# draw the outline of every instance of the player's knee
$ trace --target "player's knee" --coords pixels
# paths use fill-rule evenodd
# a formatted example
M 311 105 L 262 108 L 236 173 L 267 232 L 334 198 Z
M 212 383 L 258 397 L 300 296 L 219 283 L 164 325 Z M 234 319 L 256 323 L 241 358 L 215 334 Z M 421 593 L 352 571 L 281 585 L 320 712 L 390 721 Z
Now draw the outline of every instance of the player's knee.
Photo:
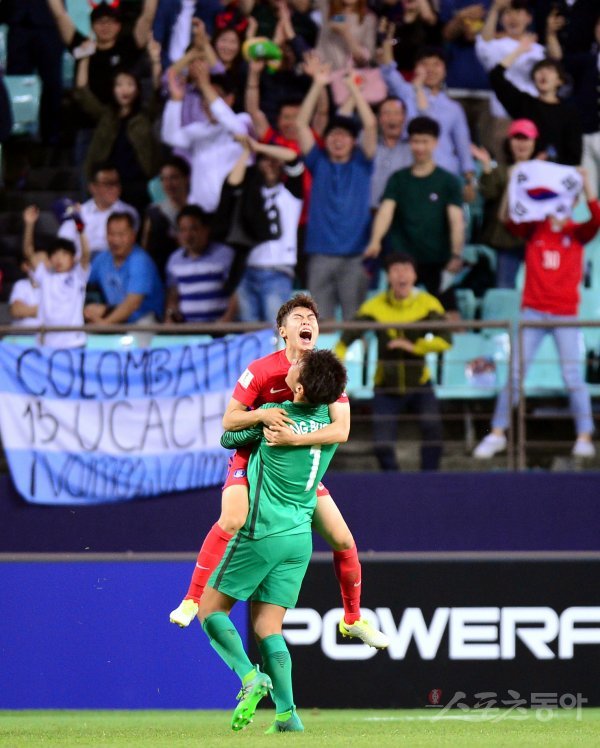
M 332 534 L 328 540 L 328 542 L 333 551 L 337 551 L 350 550 L 355 546 L 355 542 L 350 531 L 346 527 L 346 531 Z

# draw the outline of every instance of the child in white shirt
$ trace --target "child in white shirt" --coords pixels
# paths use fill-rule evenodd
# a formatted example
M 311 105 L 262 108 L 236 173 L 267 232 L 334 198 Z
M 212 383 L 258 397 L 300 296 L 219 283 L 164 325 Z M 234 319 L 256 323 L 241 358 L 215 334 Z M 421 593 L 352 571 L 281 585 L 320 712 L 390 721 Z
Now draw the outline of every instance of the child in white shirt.
M 33 278 L 39 286 L 40 296 L 38 319 L 40 324 L 46 326 L 84 326 L 83 309 L 86 285 L 90 270 L 90 258 L 89 245 L 83 231 L 84 227 L 80 223 L 81 257 L 77 261 L 75 244 L 69 240 L 61 238 L 56 239 L 49 250 L 47 259 L 34 251 L 34 228 L 39 216 L 39 209 L 33 205 L 28 207 L 22 212 L 25 226 L 23 242 L 23 251 L 25 259 L 34 269 Z M 86 338 L 84 331 L 45 332 L 39 336 L 40 344 L 55 348 L 71 348 L 85 346 Z

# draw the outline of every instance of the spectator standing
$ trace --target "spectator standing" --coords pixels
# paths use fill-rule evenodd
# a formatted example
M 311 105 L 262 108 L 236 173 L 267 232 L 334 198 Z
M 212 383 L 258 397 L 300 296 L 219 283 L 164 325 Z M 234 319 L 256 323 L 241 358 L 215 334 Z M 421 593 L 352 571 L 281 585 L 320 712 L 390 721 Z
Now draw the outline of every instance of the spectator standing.
M 471 155 L 469 130 L 464 112 L 461 105 L 451 99 L 445 92 L 446 66 L 443 51 L 434 49 L 424 49 L 418 56 L 412 83 L 408 83 L 396 69 L 392 56 L 391 39 L 386 39 L 384 46 L 382 73 L 390 93 L 399 98 L 406 104 L 408 120 L 418 115 L 430 117 L 438 123 L 440 130 L 435 158 L 437 165 L 457 176 L 463 176 L 465 184 L 464 197 L 469 202 L 475 198 L 474 175 L 474 163 Z
M 420 470 L 438 470 L 441 458 L 443 436 L 440 410 L 424 358 L 427 353 L 441 353 L 451 347 L 449 331 L 438 330 L 390 328 L 378 332 L 378 362 L 374 384 L 374 397 L 372 403 L 372 419 L 375 453 L 382 470 L 399 470 L 394 447 L 398 436 L 399 424 L 398 417 L 407 412 L 413 411 L 418 414 L 422 441 Z M 414 258 L 405 253 L 391 253 L 385 260 L 388 289 L 362 304 L 356 317 L 357 321 L 371 321 L 379 323 L 409 323 L 444 320 L 444 310 L 439 301 L 429 293 L 415 288 L 417 277 Z M 361 333 L 345 332 L 335 351 L 343 357 L 347 347 Z
M 595 199 L 587 175 L 584 171 L 584 189 L 591 216 L 586 223 L 577 224 L 570 217 L 558 219 L 554 216 L 532 223 L 508 223 L 509 229 L 526 240 L 525 265 L 526 269 L 521 318 L 525 321 L 571 321 L 576 324 L 579 301 L 579 287 L 582 277 L 584 244 L 592 240 L 600 227 L 600 203 Z M 552 335 L 558 350 L 562 375 L 568 394 L 571 413 L 575 421 L 577 437 L 571 454 L 577 457 L 594 457 L 595 449 L 591 440 L 594 429 L 590 395 L 584 380 L 581 363 L 584 349 L 583 336 L 579 327 L 549 327 L 543 328 L 524 328 L 521 349 L 523 353 L 522 368 L 519 364 L 518 348 L 513 355 L 512 388 L 513 406 L 518 402 L 520 381 L 519 374 L 521 367 L 524 378 L 546 334 Z M 492 422 L 492 430 L 474 450 L 473 456 L 478 459 L 488 459 L 505 450 L 507 445 L 505 433 L 509 426 L 511 411 L 510 393 L 508 384 L 498 396 Z M 506 199 L 501 210 L 501 216 L 506 217 Z
M 8 24 L 7 53 L 7 65 L 6 74 L 11 75 L 27 75 L 36 73 L 42 81 L 42 91 L 40 105 L 40 132 L 43 143 L 52 146 L 58 145 L 61 133 L 62 59 L 62 44 L 46 0 L 5 0 L 2 4 L 2 22 Z M 54 0 L 62 6 L 63 0 Z
M 515 119 L 530 119 L 535 123 L 539 131 L 539 146 L 545 153 L 548 160 L 569 165 L 580 165 L 582 155 L 582 136 L 579 115 L 575 108 L 559 98 L 559 89 L 566 83 L 562 65 L 558 62 L 548 58 L 537 62 L 533 67 L 531 73 L 538 95 L 533 96 L 518 89 L 506 77 L 506 72 L 520 56 L 528 52 L 534 43 L 534 37 L 527 35 L 519 43 L 519 45 L 491 70 L 490 79 L 496 95 L 511 117 Z
M 243 143 L 244 150 L 224 185 L 220 210 L 229 202 L 234 192 L 238 192 L 239 208 L 237 215 L 246 235 L 253 240 L 237 292 L 240 319 L 245 322 L 260 321 L 272 321 L 278 310 L 292 295 L 297 255 L 297 230 L 302 208 L 302 177 L 305 166 L 297 161 L 295 150 L 262 144 L 247 138 Z M 254 152 L 257 166 L 247 169 L 249 159 Z M 283 159 L 296 161 L 284 169 Z
M 350 67 L 364 67 L 373 59 L 375 50 L 377 18 L 367 8 L 367 0 L 318 0 L 318 8 L 321 14 L 321 26 L 316 47 L 316 51 L 322 61 L 328 63 L 333 71 L 344 70 Z
M 166 267 L 167 283 L 165 321 L 170 322 L 225 322 L 234 319 L 235 301 L 227 292 L 226 287 L 233 259 L 233 251 L 230 247 L 210 241 L 210 217 L 199 206 L 189 205 L 183 208 L 177 218 L 179 247 L 168 259 Z
M 375 217 L 370 240 L 365 253 L 365 257 L 376 257 L 381 253 L 383 239 L 389 230 L 389 243 L 392 250 L 407 253 L 415 259 L 418 279 L 431 294 L 438 296 L 443 292 L 443 271 L 456 275 L 461 269 L 464 240 L 464 221 L 460 184 L 457 178 L 437 165 L 434 156 L 440 127 L 436 121 L 426 117 L 416 117 L 408 126 L 409 142 L 413 158 L 412 167 L 395 172 L 387 183 L 379 209 Z M 456 307 L 453 295 L 449 295 L 446 308 L 453 311 Z
M 305 250 L 309 257 L 308 286 L 320 309 L 323 318 L 333 318 L 336 303 L 341 304 L 343 319 L 352 319 L 364 296 L 367 279 L 364 268 L 362 254 L 367 241 L 370 223 L 370 182 L 377 143 L 377 124 L 375 116 L 350 75 L 346 81 L 363 126 L 362 143 L 357 147 L 357 127 L 353 119 L 337 116 L 330 121 L 325 133 L 325 148 L 318 147 L 309 124 L 322 90 L 330 81 L 330 69 L 327 64 L 314 69 L 313 83 L 303 103 L 297 118 L 298 138 L 305 162 L 313 177 Z
M 534 16 L 534 26 L 540 37 L 540 42 L 545 43 L 543 35 L 547 28 L 547 21 L 549 16 L 554 13 L 565 20 L 559 30 L 559 41 L 565 54 L 582 52 L 590 48 L 594 35 L 594 25 L 598 10 L 597 0 L 536 0 L 532 3 Z
M 84 224 L 92 258 L 100 252 L 106 249 L 107 221 L 111 214 L 126 212 L 132 216 L 135 232 L 139 227 L 139 218 L 136 209 L 120 199 L 121 191 L 121 184 L 118 171 L 112 163 L 97 163 L 92 169 L 88 186 L 91 198 L 82 204 L 79 211 Z M 68 220 L 63 222 L 59 229 L 58 236 L 73 241 L 76 245 L 78 256 L 81 251 L 79 236 L 74 221 Z
M 223 9 L 224 3 L 220 0 L 160 0 L 153 20 L 152 33 L 153 37 L 161 46 L 161 62 L 164 69 L 181 58 L 188 47 L 192 38 L 192 28 L 193 18 L 198 18 L 202 21 L 209 35 L 212 35 L 215 29 L 215 18 Z
M 94 39 L 88 39 L 77 30 L 61 0 L 47 0 L 63 42 L 76 59 L 80 60 L 89 57 L 89 72 L 88 77 L 90 90 L 102 104 L 108 105 L 112 102 L 114 73 L 122 68 L 139 74 L 144 61 L 143 53 L 150 39 L 151 26 L 158 0 L 144 0 L 143 10 L 136 21 L 131 35 L 122 32 L 121 16 L 118 7 L 102 1 L 92 9 L 90 16 Z M 92 135 L 95 122 L 78 108 L 74 123 L 77 129 L 75 148 L 75 160 L 77 165 L 83 164 Z
M 177 217 L 182 209 L 187 205 L 190 189 L 190 178 L 191 170 L 188 162 L 180 156 L 173 156 L 164 161 L 160 171 L 160 180 L 164 196 L 163 200 L 151 204 L 146 210 L 143 223 L 141 244 L 154 261 L 162 278 L 165 278 L 165 265 L 169 255 L 179 247 L 177 236 Z
M 155 265 L 146 252 L 136 244 L 135 223 L 130 213 L 114 213 L 109 216 L 107 223 L 107 239 L 109 252 L 100 252 L 93 260 L 90 274 L 89 283 L 98 285 L 104 298 L 104 303 L 91 303 L 84 306 L 84 316 L 87 322 L 109 324 L 127 323 L 142 324 L 152 323 L 161 318 L 164 310 L 164 290 Z
M 443 37 L 446 44 L 448 94 L 461 104 L 466 114 L 472 141 L 479 142 L 489 126 L 490 112 L 489 107 L 490 87 L 488 77 L 475 52 L 475 43 L 476 37 L 483 27 L 485 17 L 493 0 L 485 0 L 475 3 L 470 0 L 440 0 L 439 7 L 440 19 L 443 25 Z
M 23 213 L 25 226 L 23 243 L 24 257 L 33 269 L 33 279 L 39 288 L 39 297 L 38 320 L 41 325 L 50 326 L 83 326 L 83 309 L 86 284 L 90 271 L 90 255 L 83 224 L 79 223 L 81 246 L 81 257 L 76 260 L 76 249 L 74 244 L 68 240 L 57 238 L 50 248 L 46 259 L 43 254 L 35 252 L 33 240 L 35 224 L 40 214 L 37 206 L 29 206 Z M 72 348 L 84 346 L 86 341 L 85 333 L 81 331 L 47 332 L 39 336 L 39 344 L 57 348 Z
M 401 99 L 389 96 L 378 106 L 377 115 L 379 137 L 374 160 L 374 166 L 371 184 L 371 208 L 376 210 L 379 206 L 387 181 L 394 172 L 411 165 L 412 157 L 407 139 L 405 135 L 406 111 L 404 104 Z
M 565 25 L 566 19 L 556 13 L 548 15 L 546 40 L 549 53 L 556 59 L 562 59 L 566 69 L 573 79 L 573 90 L 571 101 L 581 116 L 583 135 L 583 152 L 582 163 L 589 175 L 592 188 L 598 193 L 600 185 L 600 10 L 593 26 L 595 41 L 587 51 L 573 52 L 564 55 L 557 32 Z
M 437 11 L 433 7 L 431 0 L 400 0 L 400 2 L 386 2 L 386 0 L 380 0 L 376 2 L 369 2 L 370 7 L 380 19 L 378 26 L 379 36 L 388 34 L 395 40 L 394 51 L 394 58 L 401 73 L 407 80 L 411 80 L 418 53 L 425 47 L 442 47 L 441 25 Z
M 486 17 L 481 33 L 477 35 L 475 45 L 477 57 L 487 72 L 491 70 L 503 59 L 517 48 L 520 41 L 526 37 L 532 18 L 527 0 L 494 0 Z M 527 53 L 520 56 L 506 71 L 506 77 L 516 88 L 533 96 L 539 95 L 531 77 L 533 65 L 546 57 L 545 49 L 541 44 L 534 42 Z M 504 159 L 502 144 L 505 139 L 509 121 L 509 115 L 499 102 L 494 94 L 490 102 L 490 109 L 493 119 L 491 132 L 486 136 L 482 133 L 482 142 L 488 145 L 498 162 Z M 496 30 L 499 21 L 504 32 L 497 37 Z
M 182 113 L 185 88 L 171 68 L 168 72 L 170 98 L 164 110 L 162 126 L 162 140 L 171 146 L 189 152 L 192 171 L 190 201 L 201 206 L 206 212 L 213 212 L 218 206 L 222 185 L 242 151 L 242 146 L 234 140 L 234 135 L 248 135 L 251 129 L 251 119 L 247 113 L 235 114 L 231 108 L 234 97 L 232 90 L 223 76 L 210 76 L 208 61 L 196 60 L 190 65 L 190 72 L 202 95 L 205 119 L 182 125 Z
M 154 134 L 153 111 L 142 108 L 140 82 L 131 72 L 118 71 L 114 78 L 112 103 L 106 106 L 95 96 L 88 85 L 89 57 L 80 63 L 77 73 L 75 99 L 97 124 L 89 146 L 85 162 L 86 179 L 90 178 L 94 165 L 99 162 L 110 161 L 115 165 L 124 188 L 124 198 L 142 213 L 149 201 L 147 182 L 157 174 L 160 162 L 160 144 Z M 160 69 L 159 50 L 155 44 L 151 44 L 152 56 Z M 157 75 L 154 82 L 158 85 L 161 76 Z
M 496 163 L 486 149 L 473 146 L 473 153 L 482 163 L 482 171 L 479 182 L 481 196 L 485 199 L 483 221 L 481 235 L 481 241 L 495 250 L 497 259 L 496 268 L 496 287 L 501 288 L 514 288 L 518 272 L 524 257 L 524 244 L 521 238 L 510 233 L 499 216 L 500 205 L 509 180 L 509 165 Z M 538 132 L 537 128 L 531 120 L 516 120 L 510 125 L 505 145 L 507 152 L 505 161 L 510 165 L 533 159 L 536 155 Z

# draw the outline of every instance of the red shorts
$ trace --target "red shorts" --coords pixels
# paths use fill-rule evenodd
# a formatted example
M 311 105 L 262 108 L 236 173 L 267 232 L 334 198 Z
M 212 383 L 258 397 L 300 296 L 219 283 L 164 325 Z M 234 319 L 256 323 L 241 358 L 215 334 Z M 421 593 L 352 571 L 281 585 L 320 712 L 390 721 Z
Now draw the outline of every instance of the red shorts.
M 247 468 L 250 454 L 250 450 L 246 449 L 237 450 L 230 458 L 228 466 L 227 475 L 224 483 L 222 489 L 223 490 L 233 485 L 242 485 L 248 487 Z M 328 489 L 319 481 L 316 493 L 317 497 L 326 495 L 330 495 Z

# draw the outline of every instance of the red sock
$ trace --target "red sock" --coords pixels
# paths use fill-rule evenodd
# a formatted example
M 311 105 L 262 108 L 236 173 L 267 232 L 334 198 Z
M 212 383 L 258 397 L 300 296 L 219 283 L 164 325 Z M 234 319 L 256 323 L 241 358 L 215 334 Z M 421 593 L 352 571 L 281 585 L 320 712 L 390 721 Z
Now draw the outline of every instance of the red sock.
M 191 599 L 198 603 L 210 576 L 217 567 L 223 556 L 228 543 L 233 535 L 225 532 L 216 522 L 210 530 L 205 539 L 200 550 L 185 599 Z
M 342 599 L 344 608 L 344 619 L 347 624 L 351 624 L 360 619 L 361 575 L 361 566 L 358 557 L 356 546 L 351 549 L 339 551 L 333 551 L 334 566 L 336 575 L 340 586 Z

